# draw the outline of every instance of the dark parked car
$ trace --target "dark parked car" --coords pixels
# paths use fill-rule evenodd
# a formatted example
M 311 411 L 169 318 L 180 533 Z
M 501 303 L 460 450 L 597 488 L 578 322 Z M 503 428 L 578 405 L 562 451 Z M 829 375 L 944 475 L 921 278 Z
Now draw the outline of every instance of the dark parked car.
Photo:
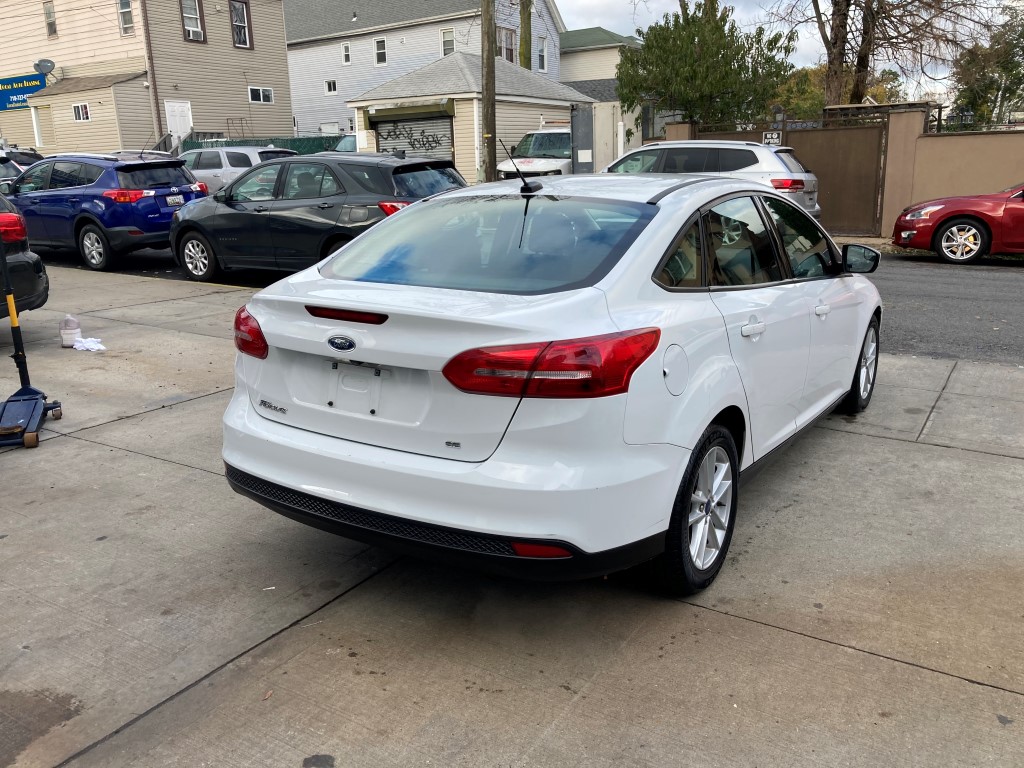
M 219 269 L 264 268 L 297 271 L 311 266 L 382 219 L 421 198 L 467 185 L 450 161 L 369 153 L 324 153 L 269 161 L 252 169 L 213 196 L 185 206 L 175 213 L 171 234 L 175 258 L 193 280 L 211 280 Z
M 206 195 L 206 186 L 196 181 L 180 159 L 141 153 L 137 155 L 67 154 L 50 157 L 32 166 L 12 182 L 0 182 L 0 193 L 5 194 L 25 218 L 29 237 L 34 247 L 64 248 L 76 246 L 88 267 L 99 270 L 109 269 L 117 255 L 144 248 L 168 246 L 172 213 L 186 203 Z
M 966 263 L 990 253 L 1024 253 L 1024 182 L 995 193 L 979 195 L 947 197 L 914 204 L 904 209 L 894 225 L 893 244 L 901 247 L 934 251 L 947 261 L 954 263 Z
M 45 268 L 39 256 L 30 250 L 25 220 L 5 197 L 0 196 L 0 233 L 9 269 L 16 306 L 19 312 L 40 308 L 47 303 L 49 284 Z M 0 300 L 0 318 L 6 318 L 9 314 L 6 301 Z

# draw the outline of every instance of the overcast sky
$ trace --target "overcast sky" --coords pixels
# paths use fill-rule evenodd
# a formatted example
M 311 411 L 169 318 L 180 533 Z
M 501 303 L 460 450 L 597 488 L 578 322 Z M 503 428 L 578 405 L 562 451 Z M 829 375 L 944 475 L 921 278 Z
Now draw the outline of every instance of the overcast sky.
M 555 0 L 568 29 L 574 29 L 599 26 L 624 35 L 634 34 L 636 27 L 645 28 L 653 22 L 660 21 L 663 15 L 679 9 L 678 0 L 647 0 L 639 3 L 635 15 L 630 0 Z M 798 66 L 817 64 L 822 54 L 820 41 L 813 35 L 811 29 L 802 29 L 797 51 L 792 60 Z M 722 4 L 734 6 L 735 10 L 734 18 L 741 27 L 746 28 L 764 15 L 757 0 L 725 0 Z

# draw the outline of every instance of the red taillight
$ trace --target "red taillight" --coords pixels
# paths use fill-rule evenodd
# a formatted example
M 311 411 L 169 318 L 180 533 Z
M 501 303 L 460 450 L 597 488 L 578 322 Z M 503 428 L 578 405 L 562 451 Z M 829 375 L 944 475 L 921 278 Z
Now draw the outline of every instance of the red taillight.
M 772 179 L 771 183 L 774 188 L 778 190 L 789 191 L 798 191 L 804 189 L 804 181 L 799 179 L 782 178 L 784 179 Z
M 477 349 L 461 353 L 448 362 L 443 369 L 444 376 L 460 390 L 471 393 L 519 397 L 548 398 L 591 398 L 626 393 L 633 373 L 656 348 L 660 339 L 660 330 L 652 328 L 580 339 Z
M 269 346 L 256 319 L 243 306 L 236 312 L 234 324 L 235 347 L 242 353 L 264 360 L 269 354 Z
M 201 193 L 203 195 L 208 195 L 208 185 L 203 182 L 198 182 L 191 186 L 192 191 Z
M 21 241 L 27 239 L 27 232 L 24 219 L 20 214 L 14 213 L 0 213 L 0 238 L 5 243 L 12 243 Z
M 516 555 L 520 557 L 545 558 L 563 558 L 572 557 L 572 552 L 561 546 L 542 544 L 527 542 L 512 542 L 511 545 Z
M 389 216 L 408 206 L 411 203 L 405 202 L 379 202 L 378 207 L 384 212 L 386 216 Z
M 145 194 L 143 190 L 113 189 L 103 191 L 103 196 L 114 201 L 116 203 L 133 203 L 143 198 Z
M 306 305 L 307 312 L 314 317 L 375 325 L 380 325 L 387 321 L 389 315 L 378 313 L 321 307 Z

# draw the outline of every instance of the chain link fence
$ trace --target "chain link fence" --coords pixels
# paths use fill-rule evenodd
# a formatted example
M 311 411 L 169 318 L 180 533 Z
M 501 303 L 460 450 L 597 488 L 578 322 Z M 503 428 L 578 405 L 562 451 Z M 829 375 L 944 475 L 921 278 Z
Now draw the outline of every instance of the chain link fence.
M 197 149 L 231 146 L 243 146 L 266 147 L 270 145 L 276 148 L 283 148 L 293 150 L 300 154 L 311 154 L 323 151 L 333 150 L 342 138 L 342 135 L 319 135 L 315 136 L 251 138 L 232 138 L 201 140 L 186 139 L 181 143 L 180 152 L 184 152 Z

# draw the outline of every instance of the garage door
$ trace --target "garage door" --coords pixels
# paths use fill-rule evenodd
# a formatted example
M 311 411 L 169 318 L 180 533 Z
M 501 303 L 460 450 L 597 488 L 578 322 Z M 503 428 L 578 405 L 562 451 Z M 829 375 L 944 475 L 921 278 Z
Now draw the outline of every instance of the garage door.
M 453 160 L 452 118 L 447 117 L 374 122 L 373 127 L 377 134 L 380 152 L 390 152 L 394 150 L 405 150 L 407 154 L 447 160 Z

